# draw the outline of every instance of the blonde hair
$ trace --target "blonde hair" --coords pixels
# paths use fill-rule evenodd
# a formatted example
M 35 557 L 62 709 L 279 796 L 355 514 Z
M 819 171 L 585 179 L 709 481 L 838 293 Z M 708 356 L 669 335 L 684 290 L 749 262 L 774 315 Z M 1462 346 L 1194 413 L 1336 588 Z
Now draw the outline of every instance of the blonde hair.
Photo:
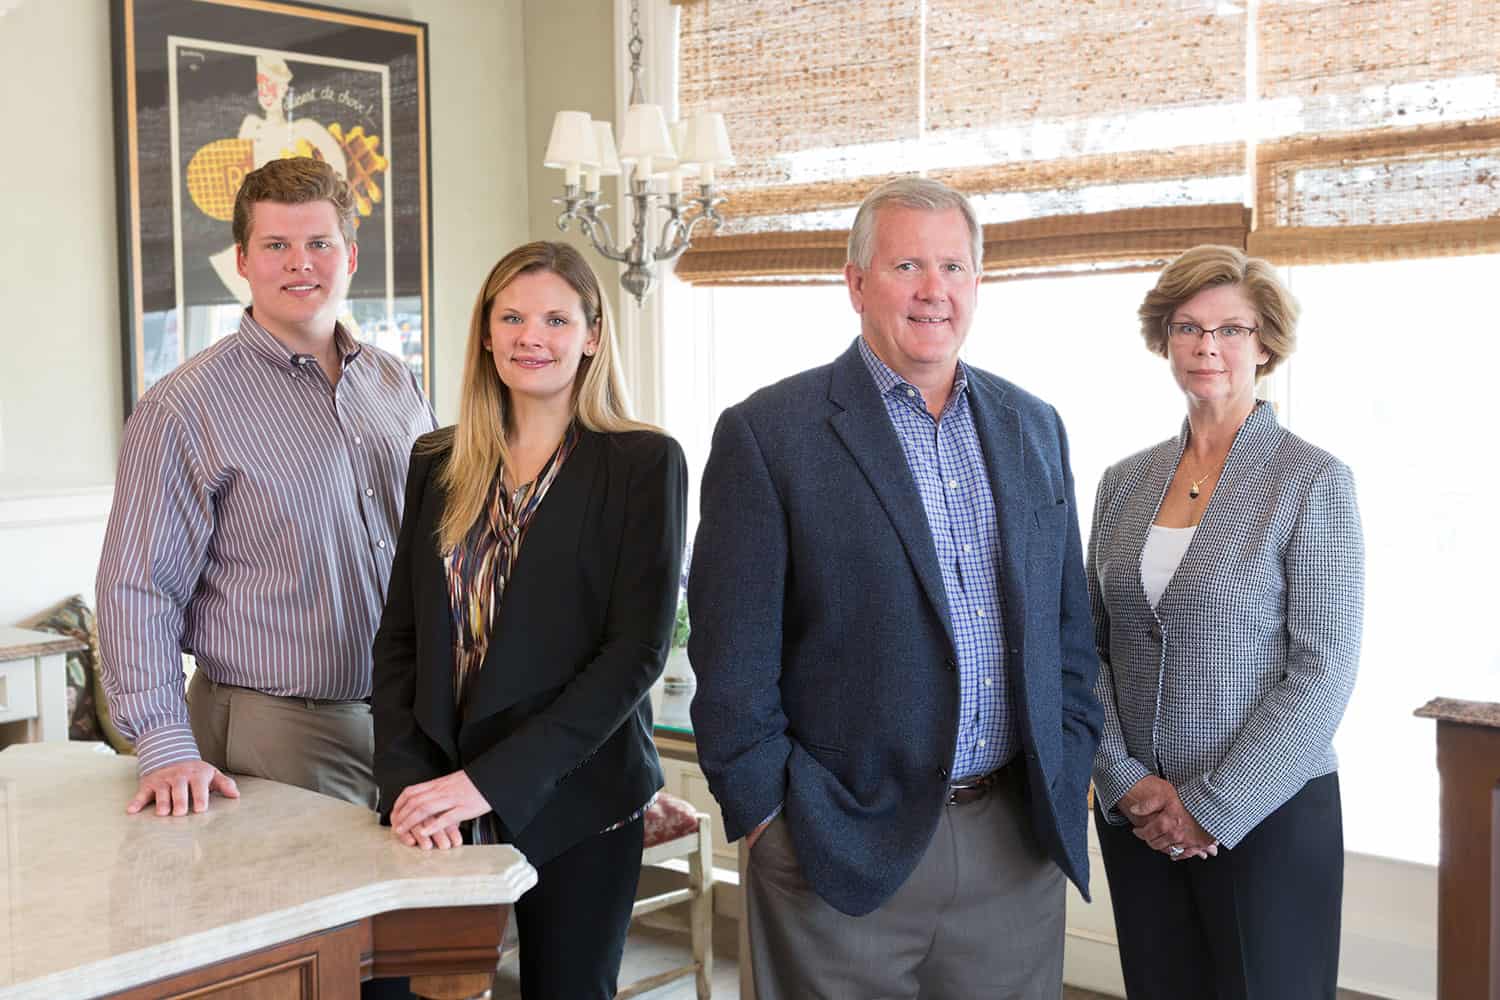
M 1280 280 L 1271 264 L 1263 259 L 1249 257 L 1237 248 L 1217 245 L 1201 245 L 1185 252 L 1166 267 L 1138 310 L 1142 336 L 1152 353 L 1167 356 L 1168 324 L 1177 308 L 1206 288 L 1231 284 L 1242 290 L 1259 316 L 1259 342 L 1269 355 L 1267 361 L 1257 366 L 1257 378 L 1270 374 L 1296 348 L 1296 326 L 1300 308 L 1295 298 Z
M 451 454 L 439 480 L 448 500 L 439 529 L 440 550 L 447 552 L 459 543 L 481 515 L 494 479 L 509 460 L 505 434 L 511 429 L 510 395 L 485 347 L 492 307 L 500 292 L 522 274 L 543 271 L 557 275 L 578 293 L 586 323 L 599 334 L 595 355 L 582 357 L 573 384 L 574 419 L 585 429 L 603 433 L 639 430 L 658 431 L 654 426 L 633 420 L 615 345 L 613 323 L 596 275 L 577 249 L 565 243 L 537 241 L 513 249 L 494 266 L 483 283 L 472 314 L 462 378 L 459 419 L 451 431 Z M 432 442 L 433 451 L 446 447 L 448 434 Z

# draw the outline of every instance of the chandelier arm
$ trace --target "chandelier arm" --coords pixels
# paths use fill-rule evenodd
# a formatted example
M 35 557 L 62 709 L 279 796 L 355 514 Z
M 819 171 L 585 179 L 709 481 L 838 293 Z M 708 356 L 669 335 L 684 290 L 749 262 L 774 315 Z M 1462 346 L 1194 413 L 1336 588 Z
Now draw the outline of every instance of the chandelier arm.
M 718 198 L 710 200 L 704 200 L 700 213 L 694 216 L 686 226 L 686 238 L 690 244 L 700 224 L 706 221 L 710 224 L 710 232 L 715 231 L 721 226 L 724 221 L 717 211 L 717 205 L 725 199 Z
M 629 252 L 614 248 L 613 239 L 609 236 L 607 226 L 605 227 L 605 238 L 601 239 L 598 231 L 592 221 L 583 217 L 580 221 L 580 228 L 596 251 L 602 256 L 609 260 L 619 263 L 629 263 Z
M 657 259 L 672 259 L 689 243 L 688 228 L 683 221 L 681 208 L 671 212 L 668 219 L 664 222 L 658 244 L 661 249 L 657 255 Z
M 611 227 L 607 220 L 598 214 L 596 208 L 590 211 L 583 217 L 590 229 L 589 238 L 601 254 L 614 261 L 620 262 L 625 260 L 625 254 L 614 250 L 615 240 Z M 602 233 L 602 237 L 593 234 L 596 229 Z M 604 246 L 610 247 L 610 252 L 606 252 Z

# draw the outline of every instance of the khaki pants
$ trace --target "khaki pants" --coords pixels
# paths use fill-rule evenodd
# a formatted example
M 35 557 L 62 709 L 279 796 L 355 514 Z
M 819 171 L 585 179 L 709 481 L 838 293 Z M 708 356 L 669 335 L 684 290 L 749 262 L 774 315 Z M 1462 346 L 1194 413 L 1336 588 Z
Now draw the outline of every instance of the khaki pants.
M 187 698 L 192 728 L 202 758 L 225 772 L 277 780 L 374 809 L 378 801 L 373 774 L 373 721 L 369 705 L 362 701 L 330 701 L 272 696 L 255 690 L 212 682 L 200 669 L 188 684 Z
M 1017 781 L 1005 781 L 979 802 L 944 807 L 934 837 L 914 872 L 889 901 L 867 916 L 851 917 L 831 908 L 805 882 L 784 812 L 769 825 L 750 852 L 746 890 L 751 957 L 758 1000 L 1057 1000 L 1061 993 L 1065 915 L 1065 878 L 1036 844 Z

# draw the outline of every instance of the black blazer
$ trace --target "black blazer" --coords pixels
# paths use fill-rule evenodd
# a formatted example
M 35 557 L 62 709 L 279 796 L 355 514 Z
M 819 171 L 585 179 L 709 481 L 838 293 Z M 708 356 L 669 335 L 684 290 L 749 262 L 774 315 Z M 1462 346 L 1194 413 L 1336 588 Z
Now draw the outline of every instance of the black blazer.
M 437 545 L 437 529 L 446 503 L 438 472 L 451 452 L 452 430 L 446 429 L 417 439 L 408 473 L 404 513 L 384 615 L 374 641 L 375 770 L 383 824 L 404 787 L 463 769 L 493 809 L 504 837 L 538 865 L 632 813 L 663 785 L 652 735 L 648 690 L 664 668 L 675 613 L 684 541 L 687 470 L 681 447 L 671 438 L 651 432 L 604 434 L 584 430 L 529 525 L 493 627 L 486 655 L 460 723 L 454 692 L 453 635 L 446 575 Z

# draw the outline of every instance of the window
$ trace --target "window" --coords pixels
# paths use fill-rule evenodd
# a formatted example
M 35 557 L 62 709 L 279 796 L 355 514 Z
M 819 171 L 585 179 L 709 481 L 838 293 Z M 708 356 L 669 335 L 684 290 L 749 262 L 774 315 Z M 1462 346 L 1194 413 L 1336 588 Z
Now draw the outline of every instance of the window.
M 1492 700 L 1500 690 L 1500 650 L 1490 634 L 1494 567 L 1500 564 L 1500 527 L 1490 515 L 1500 484 L 1487 435 L 1496 427 L 1485 343 L 1485 306 L 1479 295 L 1500 264 L 1494 256 L 1292 268 L 1284 272 L 1303 305 L 1299 351 L 1282 367 L 1275 393 L 1285 426 L 1351 465 L 1358 488 L 1367 546 L 1366 621 L 1360 679 L 1337 740 L 1349 850 L 1425 863 L 1437 861 L 1438 780 L 1431 721 L 1414 719 L 1412 711 L 1434 695 Z M 1081 526 L 1086 538 L 1097 481 L 1107 465 L 1178 432 L 1185 410 L 1165 363 L 1144 349 L 1134 311 L 1155 276 L 1131 273 L 986 283 L 964 360 L 1006 377 L 1056 406 L 1068 427 Z M 666 418 L 700 475 L 719 411 L 775 380 L 830 360 L 846 349 L 859 328 L 842 285 L 693 288 L 674 282 L 666 297 Z
M 986 284 L 964 356 L 1056 405 L 1069 430 L 1081 522 L 1086 533 L 1098 476 L 1108 464 L 1177 432 L 1184 409 L 1164 363 L 1143 349 L 1134 311 L 1154 275 L 1140 272 L 1199 242 L 1232 243 L 1280 265 L 1303 305 L 1301 348 L 1267 386 L 1286 426 L 1350 464 L 1358 486 L 1367 544 L 1366 623 L 1360 679 L 1338 740 L 1349 850 L 1432 864 L 1437 858 L 1437 790 L 1432 723 L 1411 716 L 1429 697 L 1500 698 L 1500 652 L 1482 625 L 1494 590 L 1485 571 L 1500 561 L 1500 531 L 1489 512 L 1500 477 L 1492 465 L 1484 346 L 1464 334 L 1494 324 L 1480 296 L 1499 262 L 1500 83 L 1492 53 L 1500 7 L 1436 0 L 1271 0 L 1121 13 L 1058 3 L 1048 14 L 968 0 L 895 0 L 842 20 L 843 5 L 717 0 L 684 6 L 677 66 L 683 110 L 725 110 L 741 162 L 725 174 L 731 232 L 698 241 L 677 268 L 694 286 L 670 280 L 664 290 L 665 419 L 700 470 L 718 412 L 764 383 L 836 357 L 858 330 L 842 286 L 765 284 L 778 280 L 830 281 L 838 271 L 853 204 L 890 173 L 921 170 L 973 194 L 985 226 L 985 271 L 1014 279 Z M 979 94 L 970 84 L 977 73 L 1004 83 Z M 879 72 L 903 86 L 866 87 Z M 1161 51 L 1188 52 L 1194 58 L 1162 61 Z M 1110 17 L 1140 19 L 1114 31 Z
M 697 488 L 719 413 L 760 388 L 790 375 L 831 361 L 850 345 L 859 328 L 843 285 L 693 287 L 669 277 L 663 296 L 664 425 L 684 447 L 693 475 L 690 484 L 689 538 L 696 527 L 698 511 Z
M 1359 681 L 1337 740 L 1348 850 L 1436 864 L 1439 788 L 1432 721 L 1413 718 L 1413 710 L 1435 696 L 1488 700 L 1500 699 L 1500 649 L 1493 632 L 1496 565 L 1500 565 L 1500 526 L 1493 517 L 1500 476 L 1494 462 L 1495 386 L 1486 356 L 1494 326 L 1488 292 L 1500 263 L 1496 256 L 1292 268 L 1288 278 L 1303 307 L 1298 350 L 1287 367 L 1286 422 L 1290 429 L 1349 463 L 1355 477 L 1367 547 L 1365 627 Z

